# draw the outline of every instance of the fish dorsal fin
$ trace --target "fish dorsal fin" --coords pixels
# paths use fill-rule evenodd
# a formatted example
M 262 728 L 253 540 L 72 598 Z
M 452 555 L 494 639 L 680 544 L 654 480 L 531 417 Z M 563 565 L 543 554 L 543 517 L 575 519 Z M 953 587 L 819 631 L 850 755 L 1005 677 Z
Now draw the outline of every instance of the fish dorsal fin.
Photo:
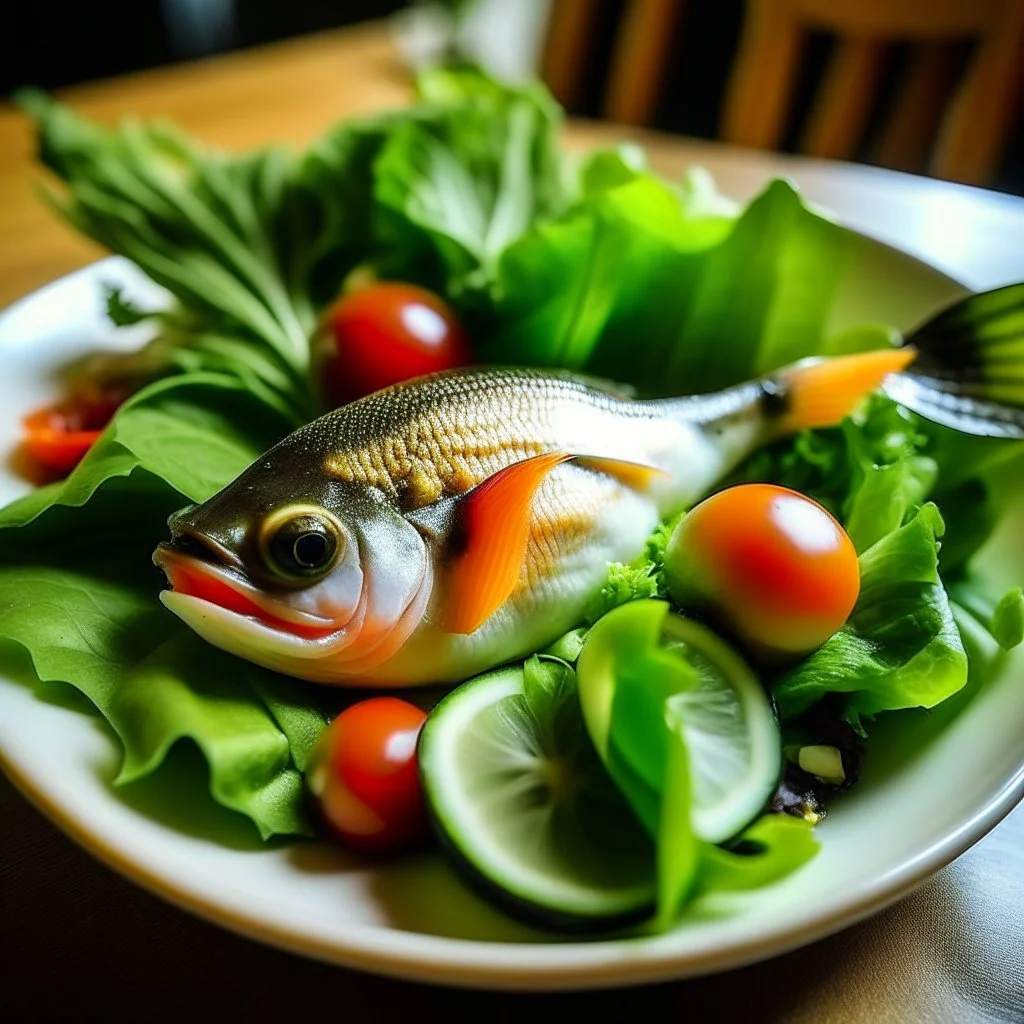
M 646 491 L 656 480 L 668 477 L 668 473 L 659 467 L 637 462 L 593 456 L 578 456 L 575 461 L 579 465 L 605 473 L 633 490 Z
M 662 471 L 654 467 L 629 462 L 576 455 L 566 452 L 550 452 L 526 459 L 501 469 L 463 495 L 445 498 L 431 506 L 407 514 L 407 518 L 447 547 L 447 563 L 444 569 L 444 609 L 440 624 L 446 632 L 464 634 L 474 632 L 510 597 L 518 581 L 529 542 L 532 507 L 535 494 L 549 473 L 559 465 L 573 460 L 616 477 L 631 486 L 645 486 Z

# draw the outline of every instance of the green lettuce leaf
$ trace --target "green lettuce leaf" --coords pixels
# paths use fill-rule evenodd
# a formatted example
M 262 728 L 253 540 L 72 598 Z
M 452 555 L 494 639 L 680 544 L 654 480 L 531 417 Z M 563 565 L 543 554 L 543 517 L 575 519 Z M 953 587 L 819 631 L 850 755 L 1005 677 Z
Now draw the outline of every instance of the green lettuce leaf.
M 1020 587 L 1012 587 L 999 597 L 992 596 L 991 589 L 985 581 L 972 575 L 954 582 L 950 589 L 951 606 L 968 656 L 970 680 L 982 686 L 1003 666 L 1006 653 L 1024 642 L 1024 590 Z
M 806 821 L 784 814 L 767 814 L 750 826 L 728 847 L 704 846 L 694 886 L 694 898 L 713 892 L 750 890 L 768 885 L 785 877 L 812 859 L 820 847 L 813 833 L 813 826 Z
M 468 283 L 484 287 L 493 277 L 500 254 L 537 222 L 560 211 L 566 202 L 561 159 L 555 140 L 562 113 L 544 89 L 535 84 L 508 88 L 474 71 L 438 69 L 423 76 L 419 83 L 422 115 L 394 126 L 374 165 L 374 198 L 391 215 L 387 224 L 398 242 L 426 235 L 446 272 L 446 292 L 457 295 Z
M 680 516 L 659 525 L 646 541 L 644 552 L 632 563 L 627 564 L 616 562 L 609 565 L 606 580 L 587 612 L 587 622 L 592 623 L 612 609 L 630 601 L 651 598 L 666 598 L 668 593 L 664 572 L 665 549 L 671 536 L 682 517 Z
M 17 529 L 0 529 L 0 639 L 26 648 L 40 680 L 68 682 L 87 697 L 112 727 L 125 749 L 118 785 L 129 783 L 156 770 L 179 739 L 192 740 L 208 761 L 211 794 L 224 806 L 248 816 L 264 838 L 275 833 L 308 834 L 301 773 L 306 753 L 327 720 L 313 693 L 254 666 L 209 647 L 162 608 L 156 598 L 162 578 L 150 559 L 155 545 L 163 536 L 165 518 L 181 504 L 181 495 L 151 473 L 136 468 L 124 476 L 107 478 L 96 487 L 84 508 L 52 501 Z
M 309 365 L 309 339 L 315 326 L 315 314 L 305 293 L 288 289 L 275 236 L 275 220 L 288 186 L 293 158 L 274 150 L 230 157 L 202 149 L 166 125 L 128 123 L 113 131 L 85 121 L 68 109 L 31 92 L 21 99 L 38 124 L 40 159 L 66 184 L 64 192 L 50 191 L 49 202 L 75 228 L 111 250 L 129 258 L 206 321 L 267 346 L 292 369 L 303 374 Z
M 226 484 L 286 433 L 288 424 L 279 411 L 266 405 L 235 376 L 201 373 L 161 379 L 132 397 L 118 412 L 106 431 L 66 480 L 37 489 L 0 510 L 0 529 L 26 525 L 52 506 L 80 507 L 86 504 L 105 481 L 126 477 L 139 468 L 160 479 L 180 494 L 177 505 L 205 500 Z M 152 535 L 163 540 L 165 516 L 158 522 L 148 524 Z M 145 505 L 136 510 L 129 502 L 130 519 L 146 515 Z M 114 511 L 112 528 L 122 525 L 126 517 Z
M 631 383 L 653 396 L 715 390 L 827 347 L 824 335 L 830 302 L 840 278 L 849 240 L 842 230 L 806 208 L 790 185 L 776 181 L 734 221 L 695 184 L 679 189 L 648 174 L 635 173 L 606 156 L 597 176 L 600 182 L 561 219 L 543 224 L 508 247 L 500 261 L 483 357 L 490 362 L 526 361 L 585 370 Z
M 116 784 L 125 784 L 148 775 L 161 765 L 172 747 L 183 738 L 194 742 L 209 764 L 211 793 L 221 805 L 249 816 L 264 838 L 274 834 L 313 834 L 306 813 L 301 769 L 314 731 L 308 728 L 296 733 L 303 755 L 294 754 L 290 735 L 279 725 L 278 717 L 262 702 L 260 684 L 263 679 L 272 687 L 274 675 L 246 662 L 213 649 L 186 628 L 175 625 L 166 641 L 134 665 L 126 666 L 100 709 L 123 741 L 126 753 Z M 308 705 L 302 712 L 322 731 L 327 717 Z
M 209 766 L 211 792 L 220 803 L 251 818 L 261 835 L 310 832 L 304 811 L 301 772 L 308 750 L 327 719 L 309 689 L 219 652 L 198 639 L 161 607 L 156 597 L 163 578 L 152 562 L 153 549 L 166 535 L 166 518 L 188 500 L 203 501 L 235 476 L 288 428 L 280 412 L 254 396 L 236 376 L 201 373 L 161 379 L 128 400 L 98 443 L 66 481 L 36 490 L 0 511 L 0 636 L 27 649 L 40 680 L 67 682 L 87 696 L 116 732 L 125 750 L 119 785 L 155 771 L 178 740 L 188 738 L 201 750 Z

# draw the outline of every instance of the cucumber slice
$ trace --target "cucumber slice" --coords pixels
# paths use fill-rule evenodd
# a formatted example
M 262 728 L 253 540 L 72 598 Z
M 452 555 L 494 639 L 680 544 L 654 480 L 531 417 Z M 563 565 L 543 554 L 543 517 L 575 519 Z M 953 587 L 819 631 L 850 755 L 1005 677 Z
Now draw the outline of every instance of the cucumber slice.
M 692 791 L 692 822 L 695 833 L 706 842 L 720 843 L 738 834 L 765 809 L 782 772 L 781 738 L 772 702 L 752 670 L 724 641 L 706 627 L 671 612 L 664 601 L 636 601 L 617 608 L 598 621 L 587 638 L 578 664 L 580 697 L 590 735 L 614 777 L 622 775 L 622 759 L 654 792 L 659 788 L 665 738 L 654 734 L 662 724 L 681 733 L 688 753 Z M 652 829 L 649 813 L 644 818 Z
M 594 931 L 619 927 L 651 916 L 654 897 L 654 852 L 647 835 L 606 774 L 585 732 L 571 669 L 558 663 L 568 682 L 557 694 L 544 694 L 545 707 L 537 707 L 522 667 L 499 670 L 465 683 L 437 704 L 422 730 L 418 752 L 422 782 L 430 813 L 442 844 L 471 884 L 514 916 L 533 924 L 565 931 Z

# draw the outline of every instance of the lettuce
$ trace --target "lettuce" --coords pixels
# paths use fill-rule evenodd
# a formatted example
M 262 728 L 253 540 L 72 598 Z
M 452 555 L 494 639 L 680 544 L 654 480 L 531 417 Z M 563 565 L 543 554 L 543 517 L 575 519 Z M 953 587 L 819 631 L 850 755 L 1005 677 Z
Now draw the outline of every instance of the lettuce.
M 667 597 L 667 586 L 664 574 L 665 548 L 681 516 L 660 525 L 647 539 L 644 552 L 631 564 L 613 563 L 609 565 L 607 576 L 601 590 L 587 612 L 587 621 L 591 624 L 612 609 L 633 600 Z
M 829 313 L 849 247 L 849 234 L 807 206 L 789 183 L 776 182 L 739 212 L 698 173 L 673 183 L 651 174 L 635 146 L 570 156 L 555 143 L 562 113 L 540 86 L 508 87 L 466 70 L 429 72 L 420 82 L 420 101 L 409 109 L 339 125 L 299 155 L 273 150 L 235 156 L 209 151 L 161 124 L 100 128 L 35 94 L 23 100 L 38 124 L 40 158 L 59 180 L 48 200 L 75 229 L 133 261 L 171 294 L 166 309 L 137 310 L 112 293 L 107 306 L 115 323 L 152 322 L 158 337 L 143 354 L 111 359 L 109 370 L 153 381 L 123 407 L 100 442 L 66 482 L 38 490 L 0 512 L 0 636 L 27 649 L 41 678 L 68 682 L 90 697 L 125 745 L 122 782 L 155 770 L 182 739 L 203 751 L 216 799 L 250 818 L 262 835 L 303 831 L 301 771 L 325 720 L 321 692 L 223 655 L 186 634 L 155 600 L 161 579 L 149 560 L 171 510 L 214 493 L 275 441 L 319 410 L 311 367 L 319 318 L 348 275 L 361 269 L 443 290 L 470 328 L 481 360 L 581 368 L 657 395 L 712 390 L 809 354 L 851 351 L 886 343 L 885 331 L 874 327 L 828 335 Z M 933 699 L 962 685 L 961 625 L 972 664 L 986 664 L 1023 631 L 1020 594 L 992 603 L 969 578 L 970 561 L 990 530 L 998 509 L 956 435 L 928 428 L 889 401 L 879 398 L 839 428 L 802 435 L 753 458 L 736 479 L 770 479 L 810 492 L 848 523 L 870 581 L 850 627 L 819 653 L 819 677 L 798 666 L 775 682 L 781 704 L 795 714 L 829 687 L 844 693 L 851 717 Z M 634 564 L 612 566 L 590 619 L 629 599 L 665 595 L 661 565 L 669 523 Z M 738 877 L 724 852 L 708 876 L 711 889 Z M 768 856 L 778 845 L 775 825 L 753 837 Z M 936 554 L 956 596 L 951 603 L 936 572 Z M 939 551 L 940 519 L 927 500 L 934 499 L 950 529 Z M 578 653 L 579 633 L 556 653 Z
M 309 690 L 207 646 L 163 611 L 155 597 L 162 581 L 150 558 L 167 516 L 181 505 L 181 496 L 153 474 L 138 468 L 98 485 L 86 505 L 56 504 L 33 515 L 20 503 L 6 509 L 5 523 L 27 519 L 19 528 L 0 529 L 0 640 L 26 648 L 40 680 L 70 682 L 94 704 L 120 739 L 125 755 L 116 784 L 127 784 L 154 771 L 180 739 L 194 743 L 207 759 L 211 792 L 220 803 L 251 818 L 261 835 L 311 832 L 304 810 L 301 770 L 309 743 L 327 721 L 318 697 Z
M 292 682 L 209 647 L 169 616 L 155 599 L 162 579 L 150 560 L 156 544 L 164 538 L 166 518 L 187 500 L 200 501 L 211 495 L 289 429 L 286 419 L 232 376 L 200 373 L 159 380 L 133 397 L 121 409 L 102 438 L 66 481 L 34 491 L 0 511 L 0 639 L 26 648 L 41 680 L 69 682 L 85 695 L 110 724 L 125 750 L 117 785 L 136 780 L 159 768 L 174 745 L 185 738 L 199 747 L 209 766 L 210 791 L 221 804 L 248 816 L 262 835 L 311 832 L 304 810 L 301 771 L 308 748 L 327 720 L 311 687 Z
M 558 219 L 538 226 L 506 249 L 498 267 L 494 305 L 482 321 L 487 337 L 481 356 L 495 363 L 520 361 L 579 369 L 633 384 L 651 396 L 716 390 L 827 347 L 826 324 L 831 299 L 841 275 L 850 236 L 809 209 L 786 182 L 775 181 L 735 220 L 728 218 L 696 187 L 681 189 L 643 172 L 614 179 Z

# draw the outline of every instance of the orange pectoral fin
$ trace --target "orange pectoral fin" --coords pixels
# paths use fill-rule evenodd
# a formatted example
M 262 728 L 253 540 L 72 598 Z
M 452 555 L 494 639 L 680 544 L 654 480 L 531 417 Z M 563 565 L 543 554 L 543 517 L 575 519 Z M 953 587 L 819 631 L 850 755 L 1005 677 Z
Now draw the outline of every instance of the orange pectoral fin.
M 465 634 L 475 631 L 505 602 L 515 588 L 525 558 L 530 532 L 531 513 L 534 496 L 547 474 L 557 466 L 574 457 L 566 453 L 549 453 L 520 461 L 494 474 L 459 500 L 456 523 L 450 542 L 458 546 L 452 555 L 447 572 L 445 606 L 441 627 L 447 632 Z

